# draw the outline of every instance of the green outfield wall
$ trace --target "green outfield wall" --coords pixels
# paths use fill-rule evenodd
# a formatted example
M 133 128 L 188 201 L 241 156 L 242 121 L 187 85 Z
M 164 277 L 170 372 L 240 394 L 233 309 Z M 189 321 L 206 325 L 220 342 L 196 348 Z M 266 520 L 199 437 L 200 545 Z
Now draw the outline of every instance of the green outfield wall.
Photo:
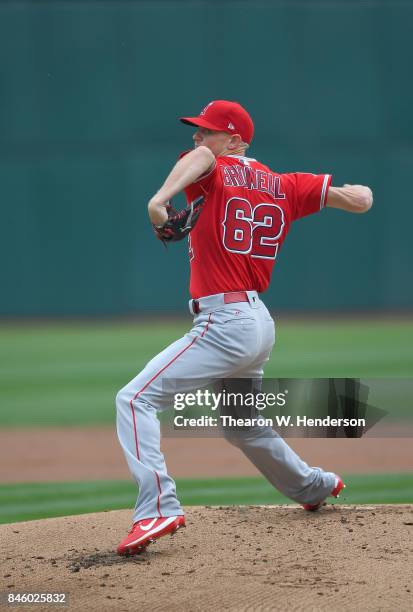
M 413 172 L 413 86 L 411 77 L 413 2 L 349 1 L 237 1 L 38 1 L 24 2 L 0 2 L 0 258 L 0 315 L 102 315 L 141 312 L 184 312 L 187 293 L 188 267 L 184 242 L 166 251 L 154 238 L 146 214 L 147 200 L 159 186 L 179 152 L 191 146 L 191 128 L 176 121 L 181 114 L 197 114 L 210 99 L 226 98 L 241 101 L 255 118 L 256 135 L 249 153 L 279 171 L 332 172 L 334 184 L 363 183 L 373 187 L 376 201 L 371 213 L 360 216 L 329 210 L 297 222 L 282 249 L 266 301 L 271 308 L 296 310 L 403 309 L 413 307 L 411 231 L 413 218 L 410 183 Z

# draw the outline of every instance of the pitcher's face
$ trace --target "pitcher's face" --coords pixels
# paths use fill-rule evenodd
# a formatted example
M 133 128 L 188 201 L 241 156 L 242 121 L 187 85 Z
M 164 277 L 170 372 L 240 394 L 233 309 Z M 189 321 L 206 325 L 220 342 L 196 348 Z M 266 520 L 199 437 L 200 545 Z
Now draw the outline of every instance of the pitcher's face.
M 197 129 L 193 136 L 193 138 L 195 149 L 199 146 L 205 146 L 211 150 L 215 157 L 221 155 L 224 151 L 228 151 L 228 147 L 232 142 L 234 138 L 233 136 L 225 132 L 212 130 L 198 126 Z

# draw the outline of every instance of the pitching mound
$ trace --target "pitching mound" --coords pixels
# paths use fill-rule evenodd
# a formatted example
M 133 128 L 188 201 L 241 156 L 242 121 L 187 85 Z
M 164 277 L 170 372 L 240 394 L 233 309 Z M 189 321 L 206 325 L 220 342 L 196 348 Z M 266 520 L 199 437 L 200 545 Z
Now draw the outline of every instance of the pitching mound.
M 128 529 L 131 513 L 127 510 L 19 523 L 0 526 L 2 550 L 1 592 L 60 593 L 68 593 L 69 610 L 129 611 L 144 610 L 307 610 L 406 610 L 412 607 L 411 567 L 412 563 L 413 506 L 327 506 L 317 513 L 310 514 L 295 506 L 195 507 L 187 509 L 187 527 L 172 537 L 168 536 L 149 547 L 147 552 L 138 557 L 120 558 L 113 551 Z M 49 610 L 61 607 L 35 604 L 22 609 Z

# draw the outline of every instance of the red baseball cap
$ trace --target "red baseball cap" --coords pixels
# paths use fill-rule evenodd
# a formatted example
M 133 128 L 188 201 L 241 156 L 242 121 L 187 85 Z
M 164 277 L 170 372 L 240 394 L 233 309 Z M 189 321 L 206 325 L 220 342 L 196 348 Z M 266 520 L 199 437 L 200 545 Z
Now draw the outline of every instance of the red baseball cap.
M 248 112 L 237 102 L 222 100 L 217 100 L 209 103 L 200 113 L 198 117 L 183 117 L 179 120 L 186 124 L 202 127 L 213 130 L 226 132 L 230 134 L 239 134 L 244 142 L 249 144 L 253 138 L 254 130 L 254 124 Z

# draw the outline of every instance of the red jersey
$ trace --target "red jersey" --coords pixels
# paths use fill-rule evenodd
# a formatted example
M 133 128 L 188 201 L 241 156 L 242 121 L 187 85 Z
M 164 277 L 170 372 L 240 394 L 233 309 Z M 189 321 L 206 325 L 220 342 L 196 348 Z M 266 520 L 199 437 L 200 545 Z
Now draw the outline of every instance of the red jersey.
M 214 168 L 185 189 L 188 204 L 201 195 L 205 196 L 204 206 L 196 225 L 189 236 L 190 282 L 190 295 L 194 299 L 213 294 L 246 290 L 266 291 L 276 257 L 293 221 L 323 209 L 332 177 L 328 174 L 317 175 L 306 173 L 278 174 L 256 160 L 242 156 L 221 156 L 216 158 Z

